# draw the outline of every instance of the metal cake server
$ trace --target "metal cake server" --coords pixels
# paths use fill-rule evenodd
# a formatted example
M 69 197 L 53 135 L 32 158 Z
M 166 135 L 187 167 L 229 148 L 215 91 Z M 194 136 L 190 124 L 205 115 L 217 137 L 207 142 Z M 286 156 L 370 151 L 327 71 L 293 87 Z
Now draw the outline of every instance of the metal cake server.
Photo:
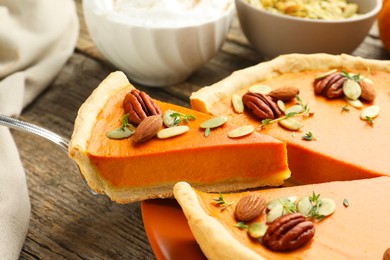
M 32 124 L 31 123 L 14 118 L 4 115 L 0 114 L 0 125 L 17 130 L 36 135 L 48 140 L 57 145 L 68 155 L 68 150 L 69 140 L 65 138 L 60 136 L 53 132 L 39 126 Z M 88 185 L 77 164 L 75 163 L 78 169 L 79 174 L 82 180 L 85 185 L 93 194 L 97 195 L 97 193 L 91 189 Z

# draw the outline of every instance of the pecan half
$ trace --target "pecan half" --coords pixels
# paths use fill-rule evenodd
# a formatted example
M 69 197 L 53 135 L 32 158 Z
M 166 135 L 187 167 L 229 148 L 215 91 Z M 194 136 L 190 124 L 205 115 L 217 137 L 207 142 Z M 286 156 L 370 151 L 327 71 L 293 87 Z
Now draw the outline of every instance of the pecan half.
M 269 226 L 265 234 L 262 239 L 262 243 L 266 246 L 272 250 L 277 251 L 286 251 L 295 249 L 301 247 L 312 239 L 315 233 L 315 228 L 313 223 L 309 221 L 300 213 L 293 213 L 284 215 L 274 220 Z
M 330 99 L 337 98 L 341 97 L 343 94 L 343 84 L 346 79 L 346 78 L 339 73 L 336 72 L 329 75 L 324 78 L 319 79 L 315 81 L 314 86 L 315 94 L 320 95 L 322 95 Z
M 262 120 L 263 119 L 274 119 L 280 117 L 282 114 L 282 112 L 277 105 L 272 99 L 272 98 L 263 94 L 259 93 L 255 93 L 247 92 L 247 93 L 243 95 L 242 100 L 245 106 L 257 117 Z
M 129 114 L 128 118 L 130 123 L 137 125 L 141 123 L 142 120 L 149 116 L 156 115 L 161 115 L 162 113 L 159 107 L 149 95 L 142 91 L 136 90 L 138 89 L 134 89 L 126 95 L 123 104 L 125 113 Z

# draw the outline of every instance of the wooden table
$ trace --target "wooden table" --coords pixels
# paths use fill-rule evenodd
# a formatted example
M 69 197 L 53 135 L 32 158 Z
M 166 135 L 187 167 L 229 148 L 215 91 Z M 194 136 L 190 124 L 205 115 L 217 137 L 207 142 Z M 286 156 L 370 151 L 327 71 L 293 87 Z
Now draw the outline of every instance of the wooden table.
M 19 132 L 13 131 L 26 172 L 31 204 L 31 220 L 26 240 L 20 258 L 25 259 L 154 259 L 155 257 L 145 234 L 139 203 L 120 205 L 111 202 L 107 197 L 94 195 L 83 185 L 73 162 L 55 145 L 34 136 Z M 72 135 L 74 120 L 79 107 L 103 78 L 116 69 L 105 61 L 89 38 L 83 19 L 80 0 L 76 1 L 81 24 L 79 40 L 75 51 L 49 88 L 24 110 L 21 119 L 40 125 L 68 138 Z M 188 107 L 190 93 L 220 80 L 236 70 L 259 63 L 265 60 L 251 48 L 241 31 L 237 19 L 235 19 L 226 41 L 216 56 L 184 83 L 164 88 L 147 88 L 134 84 L 140 89 L 145 91 L 155 98 Z M 353 54 L 367 58 L 382 59 L 390 59 L 390 55 L 385 52 L 375 30 L 373 31 Z

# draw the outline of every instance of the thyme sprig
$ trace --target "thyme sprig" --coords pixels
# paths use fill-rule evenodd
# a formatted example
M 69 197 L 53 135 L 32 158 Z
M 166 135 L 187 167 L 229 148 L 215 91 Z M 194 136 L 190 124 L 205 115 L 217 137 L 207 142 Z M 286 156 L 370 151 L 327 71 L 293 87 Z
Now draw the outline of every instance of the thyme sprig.
M 125 131 L 125 128 L 128 128 L 133 131 L 135 130 L 135 128 L 130 122 L 129 124 L 129 120 L 128 118 L 129 114 L 126 114 L 122 116 L 121 120 L 120 120 L 122 124 L 121 125 L 120 129 L 124 131 Z
M 353 80 L 354 81 L 358 83 L 363 79 L 360 75 L 361 74 L 351 74 L 344 70 L 342 70 L 341 75 L 342 76 L 346 78 L 347 79 Z
M 296 98 L 297 104 L 303 107 L 304 111 L 299 113 L 295 112 L 292 112 L 288 113 L 281 117 L 274 119 L 263 119 L 261 122 L 261 126 L 259 127 L 264 127 L 271 124 L 282 120 L 287 119 L 291 117 L 302 116 L 308 116 L 313 115 L 313 112 L 310 112 L 310 109 L 307 104 L 303 104 L 303 103 L 302 99 L 298 96 L 296 96 Z
M 177 112 L 175 112 L 169 115 L 174 118 L 174 123 L 172 124 L 176 125 L 180 124 L 183 120 L 187 125 L 189 122 L 189 120 L 196 120 L 196 117 L 192 115 L 179 113 Z
M 218 198 L 214 198 L 215 203 L 221 206 L 221 211 L 225 209 L 234 203 L 235 202 L 226 202 L 222 194 L 223 193 L 219 193 L 219 197 Z
M 311 196 L 309 196 L 309 201 L 310 201 L 312 205 L 309 215 L 309 217 L 311 217 L 315 219 L 320 220 L 324 218 L 326 216 L 319 214 L 319 207 L 321 206 L 322 202 L 320 199 L 320 194 L 315 194 L 314 190 Z
M 283 212 L 292 213 L 293 213 L 297 212 L 297 208 L 296 204 L 288 199 L 279 199 L 279 201 L 281 204 L 283 208 Z

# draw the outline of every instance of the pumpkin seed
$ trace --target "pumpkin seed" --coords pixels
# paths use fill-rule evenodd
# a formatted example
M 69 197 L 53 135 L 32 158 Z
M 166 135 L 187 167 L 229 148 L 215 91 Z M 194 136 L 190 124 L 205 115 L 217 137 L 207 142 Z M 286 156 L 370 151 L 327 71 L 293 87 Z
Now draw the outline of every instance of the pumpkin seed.
M 251 125 L 245 125 L 232 130 L 228 132 L 228 137 L 232 138 L 236 138 L 251 134 L 254 130 L 254 127 Z
M 299 212 L 305 216 L 309 216 L 312 208 L 312 205 L 310 201 L 309 197 L 305 196 L 300 199 L 297 204 L 297 208 L 298 212 Z
M 376 105 L 372 105 L 372 106 L 367 107 L 362 110 L 360 116 L 361 119 L 366 120 L 368 118 L 374 118 L 378 116 L 380 111 L 380 107 Z
M 215 117 L 208 120 L 200 124 L 200 127 L 205 129 L 210 128 L 215 128 L 221 126 L 227 122 L 228 118 L 225 116 L 221 116 L 219 117 Z
M 298 130 L 304 126 L 303 124 L 292 118 L 285 118 L 287 119 L 280 120 L 279 123 L 281 125 L 287 129 L 290 130 L 294 131 Z
M 322 200 L 321 198 L 321 202 L 319 206 L 318 211 L 319 215 L 328 216 L 334 213 L 335 209 L 336 211 L 336 206 L 335 202 L 331 199 L 327 198 L 323 198 Z
M 331 199 L 327 198 L 320 199 L 320 203 L 318 209 L 318 214 L 323 216 L 327 216 L 332 214 L 335 210 L 336 206 L 335 202 Z M 310 201 L 309 196 L 308 198 L 307 196 L 300 199 L 297 204 L 297 208 L 300 213 L 307 217 L 310 216 L 311 210 L 312 212 L 313 205 Z
M 233 107 L 235 112 L 239 113 L 243 113 L 244 111 L 244 105 L 242 99 L 242 97 L 236 94 L 232 95 L 232 101 Z
M 257 85 L 254 85 L 249 88 L 249 92 L 254 93 L 260 93 L 266 95 L 268 95 L 272 90 L 272 88 L 266 85 L 259 84 L 255 84 Z
M 114 139 L 117 140 L 127 138 L 131 136 L 134 132 L 135 131 L 130 130 L 130 129 L 126 127 L 124 128 L 119 128 L 111 130 L 106 132 L 106 137 L 110 139 Z
M 337 69 L 333 69 L 331 70 L 320 74 L 315 77 L 316 80 L 324 78 L 332 74 L 337 72 Z
M 361 94 L 361 88 L 359 84 L 355 81 L 350 79 L 346 79 L 343 84 L 343 91 L 346 97 L 347 97 L 350 99 L 355 100 L 359 98 Z
M 157 133 L 157 137 L 160 139 L 164 139 L 180 135 L 185 133 L 189 131 L 189 127 L 185 125 L 181 125 L 179 126 L 175 126 L 167 128 L 161 130 Z
M 248 231 L 249 235 L 253 238 L 257 239 L 258 238 L 263 237 L 267 230 L 267 225 L 266 227 L 265 223 L 259 222 L 254 222 L 249 226 Z
M 353 100 L 347 97 L 345 97 L 346 102 L 352 106 L 356 108 L 361 108 L 363 107 L 363 103 L 358 99 Z
M 175 125 L 176 125 L 176 124 L 175 120 L 176 121 L 175 117 L 172 117 L 171 115 L 176 113 L 178 113 L 172 110 L 169 109 L 167 110 L 163 113 L 163 122 L 166 127 L 171 127 Z
M 269 223 L 273 222 L 275 219 L 283 215 L 283 205 L 281 204 L 277 204 L 279 205 L 275 205 L 268 213 L 266 217 L 266 222 Z
M 296 199 L 297 201 L 297 196 L 291 196 L 287 197 L 283 197 L 277 198 L 272 200 L 267 203 L 267 209 L 271 210 L 271 209 L 279 204 L 284 203 L 290 202 L 291 203 L 295 203 Z
M 290 213 L 285 209 L 284 205 L 294 204 L 298 197 L 294 196 L 289 196 L 291 197 L 282 197 L 271 200 L 267 205 L 267 209 L 269 210 L 266 217 L 266 221 L 267 223 L 271 223 L 273 221 L 277 218 L 285 214 Z
M 303 106 L 299 104 L 295 104 L 297 105 L 294 105 L 290 107 L 285 110 L 285 114 L 287 115 L 291 113 L 296 113 L 296 114 L 304 112 L 305 110 Z
M 285 113 L 286 109 L 284 101 L 280 100 L 277 100 L 277 105 L 282 112 Z

